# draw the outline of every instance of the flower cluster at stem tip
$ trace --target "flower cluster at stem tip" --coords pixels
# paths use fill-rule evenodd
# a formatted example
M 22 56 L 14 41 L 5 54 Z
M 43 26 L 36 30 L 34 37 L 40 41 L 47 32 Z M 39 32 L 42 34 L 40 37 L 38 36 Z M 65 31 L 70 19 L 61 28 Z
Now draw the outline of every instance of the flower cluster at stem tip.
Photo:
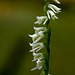
M 35 34 L 31 35 L 29 35 L 32 39 L 33 43 L 29 43 L 32 48 L 33 49 L 29 51 L 34 53 L 33 54 L 34 58 L 33 58 L 32 62 L 35 61 L 36 61 L 36 67 L 30 70 L 32 71 L 38 69 L 39 70 L 43 69 L 44 65 L 44 57 L 43 53 L 39 53 L 39 51 L 45 47 L 44 42 L 39 42 L 41 39 L 45 37 L 45 34 L 44 33 L 48 31 L 47 27 L 44 25 L 46 24 L 48 20 L 52 19 L 55 20 L 53 19 L 58 19 L 57 15 L 56 17 L 56 13 L 57 13 L 61 12 L 61 8 L 59 8 L 53 4 L 48 4 L 47 7 L 48 8 L 46 14 L 48 15 L 44 16 L 39 16 L 41 17 L 37 16 L 37 21 L 33 24 L 40 24 L 38 25 L 42 24 L 45 26 L 41 27 L 34 27 L 33 25 L 34 31 L 35 29 Z M 57 0 L 52 0 L 54 1 L 59 4 L 61 3 Z M 49 73 L 48 75 L 50 75 Z

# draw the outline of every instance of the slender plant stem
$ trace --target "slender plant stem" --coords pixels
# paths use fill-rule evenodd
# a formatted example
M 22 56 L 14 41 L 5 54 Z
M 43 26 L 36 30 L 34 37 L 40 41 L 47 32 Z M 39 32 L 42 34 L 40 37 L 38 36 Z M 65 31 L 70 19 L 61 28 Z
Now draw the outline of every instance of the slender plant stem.
M 47 40 L 46 46 L 47 52 L 47 54 L 45 58 L 45 68 L 44 69 L 45 75 L 48 75 L 49 69 L 49 65 L 50 53 L 50 40 L 51 34 L 51 30 L 49 26 L 50 20 L 48 20 L 46 24 L 46 27 L 48 30 L 46 38 L 47 37 L 46 41 Z M 46 14 L 48 7 L 48 0 L 44 0 L 45 4 L 44 9 L 44 13 L 47 17 L 47 12 Z
M 50 54 L 50 40 L 51 34 L 51 30 L 49 26 L 49 21 L 46 25 L 46 26 L 48 30 L 46 34 L 46 41 L 47 41 L 45 45 L 46 47 L 47 53 L 48 54 L 44 55 L 45 61 L 44 72 L 46 73 L 43 75 L 48 75 L 49 70 L 49 66 Z
M 48 31 L 48 35 L 47 44 L 47 53 L 48 57 L 47 68 L 47 75 L 49 70 L 49 65 L 50 53 L 50 41 L 51 31 L 49 27 Z
M 52 20 L 57 19 L 59 18 L 56 16 L 56 13 L 62 12 L 61 11 L 60 12 L 61 8 L 58 8 L 56 5 L 52 4 L 49 3 L 48 0 L 44 0 L 44 5 L 45 3 L 44 8 L 44 16 L 39 17 L 38 15 L 37 18 L 37 22 L 36 20 L 35 24 L 42 24 L 42 21 L 44 26 L 42 27 L 34 27 L 35 32 L 36 33 L 32 35 L 28 35 L 32 38 L 33 42 L 32 45 L 30 42 L 30 46 L 32 46 L 32 50 L 29 51 L 32 52 L 33 52 L 34 60 L 32 61 L 36 61 L 36 67 L 31 70 L 32 71 L 37 69 L 42 70 L 42 71 L 41 75 L 50 75 L 49 72 L 49 68 L 50 54 L 50 41 L 51 33 L 51 29 L 49 25 L 50 21 L 50 19 L 54 19 Z M 46 49 L 46 50 L 45 54 L 44 52 L 42 53 L 37 53 L 38 51 L 42 49 L 42 48 Z M 45 38 L 44 42 L 39 42 L 39 40 L 41 40 L 45 35 Z M 57 3 L 59 4 L 61 3 L 57 0 L 53 0 Z

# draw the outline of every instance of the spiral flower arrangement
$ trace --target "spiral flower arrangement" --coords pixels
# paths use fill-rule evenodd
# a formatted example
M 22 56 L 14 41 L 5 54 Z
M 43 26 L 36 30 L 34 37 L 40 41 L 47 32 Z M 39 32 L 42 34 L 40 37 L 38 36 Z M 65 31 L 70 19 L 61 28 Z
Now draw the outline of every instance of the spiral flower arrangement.
M 56 12 L 57 13 L 61 12 L 61 8 L 59 8 L 53 4 L 51 4 L 47 1 L 49 0 L 44 0 L 45 4 L 44 7 L 44 11 L 45 15 L 43 16 L 39 16 L 41 17 L 37 16 L 37 21 L 33 24 L 40 24 L 38 25 L 43 24 L 43 26 L 41 27 L 34 27 L 33 25 L 34 31 L 35 29 L 35 34 L 31 35 L 29 35 L 32 39 L 33 43 L 29 43 L 32 48 L 33 49 L 29 51 L 33 53 L 33 60 L 31 60 L 36 62 L 36 67 L 30 70 L 32 71 L 38 69 L 38 70 L 42 70 L 42 71 L 41 75 L 51 75 L 47 73 L 50 71 L 49 70 L 49 65 L 50 51 L 50 44 L 51 30 L 49 26 L 50 19 L 54 19 L 52 20 L 57 19 L 59 18 L 56 16 Z M 41 48 L 42 49 L 45 48 L 47 50 L 45 54 L 45 52 L 40 53 Z M 46 38 L 46 39 L 45 43 L 43 40 L 43 42 L 39 41 L 44 38 Z M 54 1 L 59 4 L 61 3 L 57 0 L 52 0 Z

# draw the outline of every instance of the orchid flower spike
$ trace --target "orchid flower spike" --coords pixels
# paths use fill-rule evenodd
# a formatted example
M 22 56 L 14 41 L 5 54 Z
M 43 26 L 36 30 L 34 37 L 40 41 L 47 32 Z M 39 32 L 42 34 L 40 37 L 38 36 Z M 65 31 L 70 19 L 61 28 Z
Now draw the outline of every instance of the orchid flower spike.
M 42 59 L 38 59 L 38 61 L 36 63 L 36 67 L 30 70 L 32 71 L 37 69 L 41 70 L 43 66 L 43 61 L 40 60 Z
M 41 24 L 44 20 L 43 26 L 48 20 L 47 16 L 43 16 L 39 17 L 37 15 L 37 20 L 39 20 L 34 23 L 35 24 Z
M 30 46 L 32 46 L 32 50 L 29 51 L 31 52 L 35 52 L 36 51 L 37 52 L 43 48 L 44 48 L 44 44 L 41 42 L 42 43 L 38 43 L 34 44 L 35 43 L 31 44 L 30 42 Z
M 50 15 L 53 20 L 56 18 L 57 20 L 58 18 L 54 13 L 53 11 L 49 10 L 48 9 L 47 14 L 49 19 L 50 19 Z
M 36 67 L 30 70 L 32 71 L 37 69 L 40 70 L 42 69 L 42 73 L 39 75 L 51 75 L 48 73 L 49 69 L 49 63 L 50 49 L 50 39 L 51 35 L 49 34 L 51 34 L 51 30 L 49 25 L 51 17 L 54 21 L 54 19 L 58 19 L 57 15 L 56 17 L 56 13 L 57 13 L 61 12 L 61 8 L 59 8 L 53 4 L 49 4 L 48 0 L 44 0 L 45 2 L 44 10 L 45 16 L 39 16 L 41 17 L 37 16 L 36 19 L 37 17 L 37 21 L 33 24 L 40 24 L 38 25 L 42 24 L 45 26 L 41 27 L 37 27 L 33 26 L 33 27 L 35 31 L 36 32 L 32 35 L 29 35 L 32 39 L 33 42 L 31 43 L 29 43 L 32 48 L 32 49 L 29 51 L 33 53 L 33 58 L 32 62 L 35 61 L 36 63 Z M 47 51 L 46 53 L 42 52 L 44 53 L 37 53 L 41 50 L 43 49 L 46 48 L 47 50 Z M 47 37 L 45 41 L 43 42 L 41 39 L 44 37 Z M 61 3 L 57 0 L 52 0 L 54 1 L 59 4 Z M 39 41 L 41 40 L 42 42 Z
M 37 35 L 36 33 L 32 35 L 28 35 L 32 38 L 34 44 L 35 43 L 36 43 L 44 37 L 43 31 L 39 32 Z
M 34 59 L 31 61 L 35 61 L 39 59 L 43 59 L 43 53 L 37 53 L 33 52 Z
M 47 28 L 45 27 L 34 27 L 35 33 L 38 34 L 38 32 L 43 31 L 41 32 L 46 32 L 47 30 Z
M 54 12 L 57 13 L 61 12 L 61 10 L 60 12 L 61 8 L 59 8 L 56 6 L 52 4 L 49 4 L 48 7 L 49 8 Z

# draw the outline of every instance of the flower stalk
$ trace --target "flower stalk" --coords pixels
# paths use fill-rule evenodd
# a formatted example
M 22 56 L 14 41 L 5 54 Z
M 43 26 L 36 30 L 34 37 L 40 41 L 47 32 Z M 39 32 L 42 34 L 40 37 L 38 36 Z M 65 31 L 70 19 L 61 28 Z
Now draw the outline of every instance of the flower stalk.
M 32 62 L 35 61 L 36 63 L 36 67 L 30 70 L 32 71 L 38 69 L 38 70 L 42 70 L 42 73 L 39 75 L 50 75 L 49 72 L 49 67 L 50 53 L 50 41 L 51 33 L 51 29 L 49 25 L 50 21 L 50 19 L 54 19 L 52 20 L 57 19 L 59 18 L 56 16 L 56 13 L 62 12 L 61 11 L 60 12 L 61 8 L 59 8 L 53 4 L 51 4 L 47 1 L 49 0 L 44 0 L 45 3 L 44 8 L 44 16 L 39 16 L 41 17 L 37 16 L 37 21 L 33 24 L 39 24 L 39 25 L 43 24 L 43 26 L 41 27 L 33 27 L 35 31 L 35 34 L 31 35 L 29 35 L 32 39 L 33 42 L 31 43 L 29 43 L 32 48 L 33 49 L 29 51 L 32 52 L 33 52 L 33 58 Z M 46 54 L 45 52 L 39 53 L 41 49 L 42 51 L 43 48 L 47 49 L 46 50 Z M 43 41 L 39 41 L 43 38 L 46 38 L 46 42 Z M 54 1 L 59 4 L 61 3 L 57 0 L 52 0 Z

